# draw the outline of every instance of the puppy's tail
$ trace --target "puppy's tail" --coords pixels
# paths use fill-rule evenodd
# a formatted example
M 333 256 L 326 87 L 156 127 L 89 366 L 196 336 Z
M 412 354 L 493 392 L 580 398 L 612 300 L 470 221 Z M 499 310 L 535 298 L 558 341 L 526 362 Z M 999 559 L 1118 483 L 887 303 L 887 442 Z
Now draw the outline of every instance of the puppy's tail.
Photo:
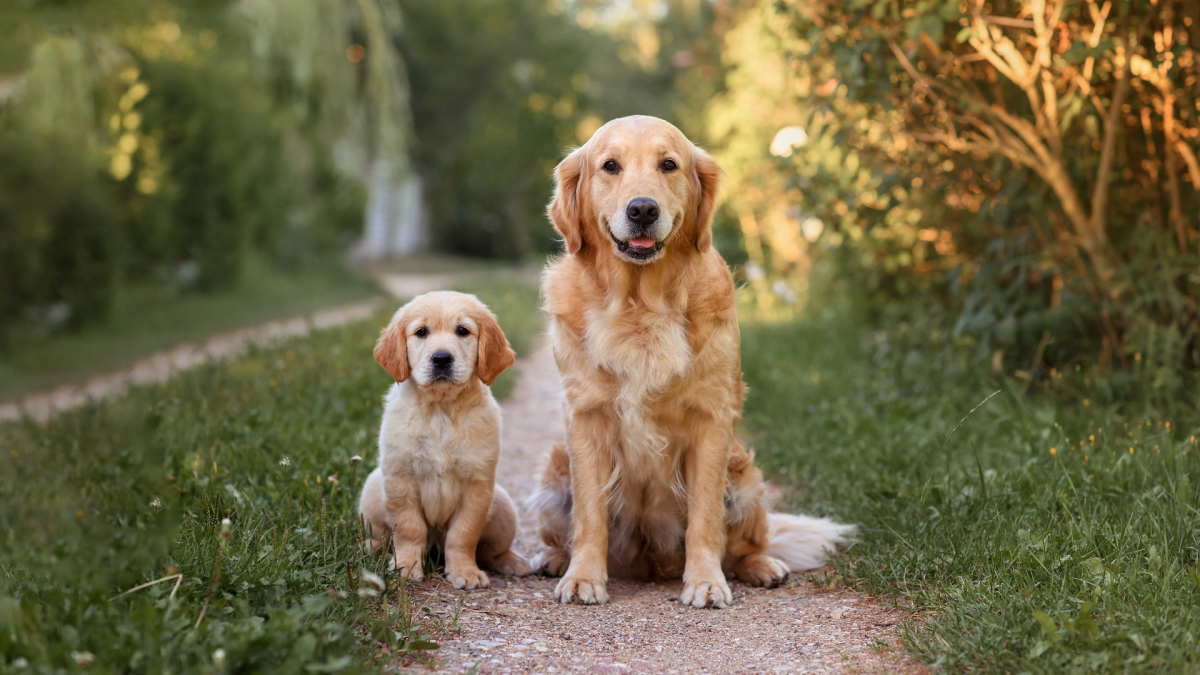
M 836 553 L 839 546 L 852 542 L 857 528 L 852 525 L 843 525 L 826 518 L 770 512 L 767 516 L 769 551 L 770 555 L 780 559 L 794 572 L 813 569 L 823 566 L 830 555 Z

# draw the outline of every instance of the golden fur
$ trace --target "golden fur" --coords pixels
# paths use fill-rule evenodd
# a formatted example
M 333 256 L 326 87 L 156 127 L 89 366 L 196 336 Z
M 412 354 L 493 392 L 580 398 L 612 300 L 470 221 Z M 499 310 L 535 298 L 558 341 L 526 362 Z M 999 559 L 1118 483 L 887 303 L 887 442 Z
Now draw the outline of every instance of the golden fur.
M 401 308 L 383 331 L 375 350 L 375 360 L 397 380 L 386 396 L 379 441 L 380 465 L 368 476 L 360 501 L 360 513 L 370 528 L 369 549 L 374 550 L 390 537 L 395 552 L 390 566 L 415 581 L 423 578 L 422 555 L 428 545 L 444 547 L 447 579 L 456 588 L 488 587 L 490 581 L 479 565 L 510 576 L 530 573 L 528 563 L 510 549 L 517 524 L 511 498 L 494 480 L 500 449 L 501 412 L 488 387 L 514 360 L 514 354 L 491 312 L 473 296 L 444 291 L 422 295 Z M 450 361 L 439 368 L 433 357 Z
M 559 602 L 604 603 L 608 573 L 638 577 L 683 577 L 682 602 L 698 607 L 724 607 L 732 601 L 724 570 L 750 583 L 772 586 L 788 575 L 788 564 L 770 554 L 769 521 L 760 473 L 734 436 L 743 403 L 735 288 L 729 269 L 712 245 L 711 222 L 721 177 L 719 165 L 670 124 L 655 118 L 639 116 L 610 121 L 556 167 L 556 191 L 547 213 L 566 244 L 567 255 L 552 262 L 544 274 L 543 291 L 552 321 L 553 348 L 566 394 L 567 446 L 554 448 L 532 505 L 539 513 L 543 541 L 550 547 L 534 564 L 543 572 L 564 575 L 554 593 Z M 632 223 L 631 206 L 652 198 L 660 213 L 651 225 Z M 834 549 L 844 526 L 819 544 Z M 629 246 L 651 237 L 657 247 L 638 246 L 633 255 Z

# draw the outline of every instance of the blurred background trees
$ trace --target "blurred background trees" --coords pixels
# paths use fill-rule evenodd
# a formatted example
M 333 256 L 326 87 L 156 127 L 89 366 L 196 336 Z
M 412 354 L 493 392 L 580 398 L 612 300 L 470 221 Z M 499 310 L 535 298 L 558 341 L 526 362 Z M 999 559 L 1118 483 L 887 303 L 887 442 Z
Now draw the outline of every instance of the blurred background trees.
M 1015 375 L 1031 386 L 1082 364 L 1109 374 L 1105 387 L 1179 393 L 1197 364 L 1197 262 L 1200 173 L 1195 45 L 1200 38 L 1200 4 L 1180 0 L 882 0 L 751 2 L 696 0 L 302 0 L 20 0 L 0 13 L 0 340 L 45 335 L 103 320 L 115 288 L 152 283 L 180 293 L 218 291 L 233 284 L 248 259 L 286 271 L 336 263 L 355 249 L 433 251 L 518 261 L 558 250 L 543 214 L 554 163 L 607 119 L 637 112 L 665 117 L 717 154 L 729 176 L 715 238 L 763 311 L 786 310 L 806 303 L 814 275 L 836 278 L 883 316 L 921 316 L 931 330 L 949 331 L 986 368 Z M 421 227 L 375 231 L 363 223 L 415 221 Z
M 610 4 L 536 0 L 300 0 L 20 0 L 0 8 L 0 339 L 0 345 L 33 341 L 104 320 L 117 292 L 130 285 L 157 286 L 169 293 L 222 292 L 235 287 L 248 260 L 286 271 L 340 263 L 348 253 L 361 258 L 423 250 L 514 260 L 551 252 L 557 247 L 543 217 L 553 167 L 566 147 L 583 141 L 610 117 L 638 113 L 687 118 L 695 135 L 702 133 L 703 101 L 719 84 L 719 55 L 708 29 L 721 6 L 695 0 Z
M 818 259 L 871 295 L 877 310 L 899 314 L 915 298 L 926 321 L 936 314 L 996 372 L 1008 372 L 1030 383 L 1082 365 L 1116 376 L 1103 379 L 1111 393 L 1148 387 L 1174 397 L 1197 364 L 1197 226 L 1200 222 L 1200 173 L 1195 150 L 1200 134 L 1195 46 L 1200 36 L 1200 4 L 1169 0 L 1144 1 L 854 0 L 768 3 L 741 6 L 723 44 L 729 89 L 709 107 L 710 128 L 731 178 L 730 204 L 752 260 L 749 276 L 776 282 L 773 303 L 806 289 L 806 270 Z

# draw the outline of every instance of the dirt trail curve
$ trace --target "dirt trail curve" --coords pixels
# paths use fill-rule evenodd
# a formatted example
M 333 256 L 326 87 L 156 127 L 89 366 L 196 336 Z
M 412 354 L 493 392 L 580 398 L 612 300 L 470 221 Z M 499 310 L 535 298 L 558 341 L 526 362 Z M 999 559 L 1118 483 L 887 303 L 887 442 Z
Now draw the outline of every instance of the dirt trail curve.
M 290 319 L 274 321 L 213 336 L 200 343 L 188 343 L 151 355 L 122 370 L 95 376 L 82 383 L 63 385 L 53 390 L 26 396 L 16 401 L 0 402 L 0 422 L 17 420 L 27 415 L 36 421 L 44 422 L 60 412 L 94 401 L 111 400 L 124 394 L 131 386 L 163 382 L 182 371 L 208 362 L 228 359 L 240 355 L 252 346 L 264 346 L 286 339 L 304 336 L 311 332 L 367 319 L 380 309 L 395 304 L 378 297 L 372 299 L 346 304 Z M 405 300 L 429 291 L 451 287 L 460 279 L 457 275 L 380 274 L 377 279 L 380 286 L 394 297 Z
M 697 610 L 677 603 L 681 583 L 657 584 L 609 581 L 610 603 L 603 606 L 558 605 L 551 597 L 557 579 L 492 577 L 491 589 L 463 593 L 437 581 L 425 582 L 418 593 L 424 603 L 444 607 L 455 601 L 462 602 L 461 633 L 442 641 L 437 672 L 460 673 L 476 664 L 478 673 L 800 673 L 919 673 L 923 668 L 891 646 L 895 642 L 891 628 L 903 616 L 849 590 L 822 590 L 805 581 L 791 581 L 786 587 L 764 590 L 733 582 L 734 604 L 725 610 Z M 550 444 L 564 439 L 561 384 L 549 345 L 543 336 L 532 355 L 518 362 L 519 381 L 504 408 L 503 447 L 496 480 L 520 503 L 533 491 L 542 459 Z M 529 558 L 536 549 L 535 522 L 519 507 L 521 518 L 516 549 Z
M 47 392 L 30 395 L 16 401 L 0 402 L 0 422 L 17 420 L 26 415 L 38 422 L 44 422 L 58 413 L 94 401 L 110 400 L 122 396 L 131 386 L 163 382 L 182 371 L 213 361 L 225 360 L 242 354 L 252 346 L 265 346 L 285 339 L 303 336 L 313 331 L 367 319 L 383 305 L 382 297 L 344 305 L 288 320 L 275 321 L 214 336 L 199 344 L 187 343 L 142 359 L 129 368 L 96 376 L 80 384 L 68 384 Z

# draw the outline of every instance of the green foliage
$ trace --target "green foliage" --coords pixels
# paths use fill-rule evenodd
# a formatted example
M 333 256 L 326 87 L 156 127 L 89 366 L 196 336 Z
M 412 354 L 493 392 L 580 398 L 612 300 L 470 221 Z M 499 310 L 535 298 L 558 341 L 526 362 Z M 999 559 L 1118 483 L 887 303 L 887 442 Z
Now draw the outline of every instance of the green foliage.
M 27 316 L 31 308 L 39 308 L 41 321 L 51 327 L 78 327 L 104 317 L 112 305 L 114 284 L 118 270 L 118 253 L 110 236 L 119 226 L 119 210 L 111 191 L 107 190 L 96 166 L 79 165 L 78 153 L 55 139 L 44 137 L 11 137 L 0 133 L 0 244 L 0 350 L 8 346 L 13 338 L 13 327 Z
M 297 83 L 283 82 L 247 38 L 247 20 L 220 2 L 181 2 L 150 13 L 145 2 L 131 0 L 115 3 L 73 2 L 68 12 L 55 2 L 0 11 L 0 32 L 24 48 L 23 58 L 4 62 L 18 71 L 3 78 L 0 124 L 0 214 L 0 255 L 7 264 L 0 274 L 0 349 L 12 341 L 13 332 L 48 335 L 61 328 L 75 329 L 107 320 L 117 285 L 158 282 L 171 291 L 213 291 L 234 288 L 250 257 L 256 255 L 289 270 L 330 263 L 344 252 L 361 227 L 364 202 L 365 146 L 383 139 L 403 150 L 403 134 L 371 134 L 362 128 L 369 114 L 357 99 L 327 105 L 319 96 L 346 93 L 300 91 Z M 354 93 L 354 69 L 339 42 L 328 59 L 347 72 L 329 74 Z M 334 157 L 333 145 L 360 150 Z M 311 110 L 300 99 L 313 94 Z
M 688 117 L 679 101 L 702 98 L 717 83 L 713 53 L 687 54 L 688 64 L 700 60 L 689 77 L 669 60 L 678 51 L 707 49 L 711 10 L 674 3 L 666 16 L 639 15 L 632 25 L 582 28 L 578 13 L 594 10 L 532 0 L 446 1 L 403 0 L 406 28 L 401 41 L 409 72 L 416 139 L 414 158 L 431 212 L 431 235 L 435 246 L 447 252 L 512 259 L 555 249 L 553 230 L 546 225 L 544 210 L 552 188 L 551 173 L 566 147 L 584 143 L 601 123 L 626 114 L 649 114 L 671 119 Z M 627 34 L 642 31 L 654 47 L 643 64 Z M 686 91 L 675 90 L 676 82 L 689 85 Z
M 858 307 L 826 307 L 794 323 L 742 320 L 743 366 L 749 389 L 744 427 L 763 467 L 795 488 L 789 503 L 795 508 L 860 524 L 862 538 L 837 565 L 839 574 L 868 593 L 886 596 L 922 617 L 902 625 L 903 644 L 913 653 L 942 671 L 987 673 L 1188 672 L 1195 669 L 1200 620 L 1198 500 L 1194 487 L 1200 476 L 1195 409 L 1181 404 L 1168 417 L 1139 402 L 1115 403 L 1097 382 L 1102 373 L 1096 366 L 1056 374 L 1039 394 L 1025 395 L 1023 380 L 993 377 L 973 366 L 971 351 L 934 312 L 894 317 L 885 330 L 869 331 Z
M 215 671 L 220 648 L 228 671 L 359 672 L 370 652 L 386 646 L 398 655 L 429 651 L 454 623 L 415 606 L 396 575 L 387 573 L 383 557 L 364 554 L 356 510 L 358 493 L 375 457 L 381 394 L 392 382 L 373 360 L 373 344 L 390 311 L 367 322 L 327 331 L 231 362 L 192 371 L 163 385 L 135 390 L 125 399 L 64 414 L 42 427 L 31 422 L 0 426 L 0 672 L 11 672 L 15 659 L 26 658 L 33 673 L 75 667 L 72 652 L 93 654 L 92 671 Z M 533 283 L 501 280 L 473 289 L 496 310 L 513 342 L 526 354 L 536 330 L 517 319 L 528 312 Z M 382 596 L 363 580 L 366 571 L 387 577 L 387 587 Z M 199 627 L 195 627 L 220 559 L 220 579 Z M 227 545 L 220 534 L 224 517 L 233 522 Z M 162 580 L 153 585 L 115 597 L 145 583 Z M 391 601 L 385 616 L 379 598 Z
M 142 62 L 142 80 L 152 93 L 141 106 L 143 138 L 162 139 L 157 145 L 163 148 L 161 184 L 152 194 L 143 198 L 145 219 L 136 218 L 130 243 L 143 267 L 190 262 L 196 266 L 196 286 L 203 291 L 234 286 L 251 244 L 264 240 L 269 244 L 285 233 L 288 203 L 300 195 L 285 190 L 290 172 L 279 170 L 278 159 L 284 155 L 278 132 L 271 126 L 270 100 L 255 92 L 252 80 L 237 72 L 238 64 L 219 61 L 198 66 L 163 60 Z M 146 169 L 145 152 L 125 181 L 136 185 Z M 228 96 L 213 96 L 214 91 L 225 91 Z
M 745 9 L 725 42 L 731 69 L 730 92 L 712 105 L 713 128 L 722 134 L 731 175 L 741 184 L 735 203 L 760 221 L 776 218 L 787 237 L 765 227 L 743 228 L 748 244 L 762 240 L 770 261 L 794 258 L 803 274 L 807 257 L 837 261 L 881 306 L 914 293 L 954 310 L 956 333 L 974 338 L 979 359 L 1044 382 L 1052 369 L 1099 361 L 1107 369 L 1127 371 L 1155 337 L 1170 332 L 1180 388 L 1158 391 L 1164 399 L 1189 391 L 1187 372 L 1197 364 L 1195 252 L 1200 209 L 1200 165 L 1196 164 L 1197 114 L 1195 91 L 1200 14 L 1188 3 L 1041 3 L 880 2 L 765 4 Z M 772 135 L 789 127 L 803 129 L 805 139 L 789 147 L 772 147 Z M 740 120 L 740 108 L 757 112 Z

